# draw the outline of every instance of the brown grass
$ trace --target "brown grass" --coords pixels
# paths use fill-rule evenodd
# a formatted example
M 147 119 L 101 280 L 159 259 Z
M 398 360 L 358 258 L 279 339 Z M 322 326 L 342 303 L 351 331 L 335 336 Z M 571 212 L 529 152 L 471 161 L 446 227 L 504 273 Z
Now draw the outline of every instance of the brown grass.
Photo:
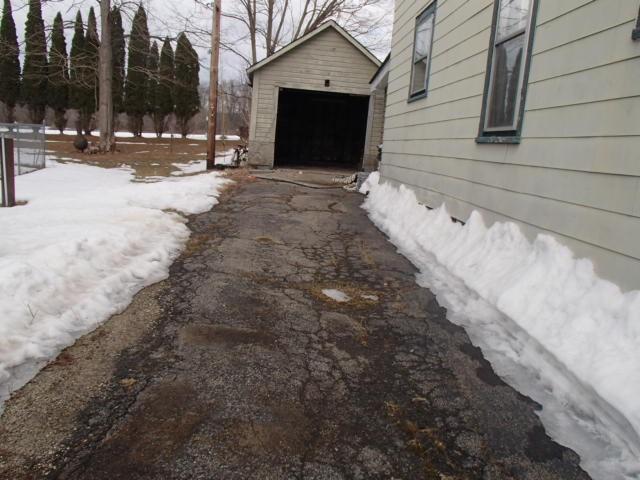
M 179 170 L 171 164 L 202 160 L 206 158 L 207 145 L 205 141 L 179 138 L 170 139 L 164 138 L 117 138 L 116 151 L 112 153 L 91 155 L 78 152 L 73 145 L 74 137 L 69 135 L 48 135 L 46 147 L 57 159 L 63 162 L 78 162 L 108 168 L 127 166 L 134 170 L 137 178 L 142 179 L 158 176 L 170 176 L 172 172 Z M 215 150 L 219 154 L 235 147 L 240 142 L 236 141 L 217 141 Z M 98 137 L 92 136 L 87 138 L 91 144 L 98 141 Z

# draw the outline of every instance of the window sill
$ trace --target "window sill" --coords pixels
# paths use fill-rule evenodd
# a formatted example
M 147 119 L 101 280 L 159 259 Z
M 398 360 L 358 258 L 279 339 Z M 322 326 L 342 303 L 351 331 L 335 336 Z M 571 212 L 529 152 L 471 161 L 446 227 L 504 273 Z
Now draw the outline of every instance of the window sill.
M 640 40 L 640 27 L 635 29 L 634 29 L 632 33 L 632 38 L 635 42 L 635 40 Z
M 475 139 L 476 143 L 481 144 L 519 144 L 521 139 L 520 136 L 480 136 Z
M 406 101 L 409 103 L 423 99 L 427 97 L 427 92 L 425 91 L 426 92 L 419 93 L 409 96 L 408 100 Z

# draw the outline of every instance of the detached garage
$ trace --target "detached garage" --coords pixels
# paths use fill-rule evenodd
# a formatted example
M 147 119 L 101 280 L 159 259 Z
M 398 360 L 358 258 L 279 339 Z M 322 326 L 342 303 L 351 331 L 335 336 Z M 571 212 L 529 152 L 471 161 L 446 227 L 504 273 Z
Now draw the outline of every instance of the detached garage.
M 369 82 L 380 66 L 378 59 L 333 21 L 329 21 L 265 59 L 249 68 L 247 72 L 253 88 L 249 144 L 249 162 L 253 167 L 268 168 L 292 166 L 298 167 L 307 166 L 371 171 L 377 167 L 378 146 L 381 142 L 384 111 L 384 95 L 370 90 Z

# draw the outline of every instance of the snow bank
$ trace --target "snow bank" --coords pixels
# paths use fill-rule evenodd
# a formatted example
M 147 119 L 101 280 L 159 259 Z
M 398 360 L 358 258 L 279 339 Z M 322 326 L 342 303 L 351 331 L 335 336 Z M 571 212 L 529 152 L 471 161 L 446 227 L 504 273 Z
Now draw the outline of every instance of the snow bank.
M 24 368 L 25 364 L 42 364 L 76 339 L 128 305 L 134 294 L 144 287 L 167 277 L 170 264 L 180 252 L 189 236 L 183 216 L 162 210 L 169 209 L 189 214 L 206 211 L 217 203 L 216 197 L 226 180 L 215 173 L 181 178 L 172 178 L 149 184 L 131 182 L 133 172 L 123 169 L 105 169 L 83 165 L 49 162 L 46 169 L 15 179 L 18 199 L 29 201 L 25 206 L 0 209 L 0 351 L 0 398 L 29 379 L 20 377 L 20 371 L 35 375 L 36 368 Z
M 473 342 L 479 345 L 498 373 L 507 381 L 543 405 L 542 419 L 551 435 L 580 453 L 583 467 L 596 479 L 640 478 L 640 291 L 624 293 L 614 284 L 598 278 L 589 260 L 575 258 L 571 251 L 548 235 L 539 235 L 531 244 L 514 223 L 496 223 L 487 229 L 479 213 L 473 212 L 465 225 L 452 221 L 444 205 L 432 211 L 419 204 L 413 192 L 404 186 L 397 187 L 380 183 L 376 172 L 363 184 L 361 192 L 370 192 L 363 206 L 372 220 L 419 270 L 418 283 L 432 289 L 449 310 L 451 320 L 465 326 Z

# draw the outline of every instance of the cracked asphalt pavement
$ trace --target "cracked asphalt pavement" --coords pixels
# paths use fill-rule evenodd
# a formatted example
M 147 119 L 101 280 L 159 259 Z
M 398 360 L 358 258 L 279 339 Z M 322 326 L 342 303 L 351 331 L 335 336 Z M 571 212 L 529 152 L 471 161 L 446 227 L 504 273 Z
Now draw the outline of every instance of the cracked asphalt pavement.
M 587 479 L 576 454 L 549 439 L 536 414 L 539 406 L 503 383 L 460 327 L 451 324 L 432 293 L 415 284 L 415 269 L 378 231 L 360 207 L 363 196 L 336 189 L 313 189 L 290 184 L 240 178 L 212 211 L 189 218 L 193 234 L 185 254 L 172 265 L 170 279 L 141 293 L 129 310 L 63 352 L 64 361 L 54 362 L 11 400 L 0 423 L 0 477 L 5 478 L 120 479 Z M 322 289 L 341 289 L 351 300 L 340 304 L 322 293 Z

